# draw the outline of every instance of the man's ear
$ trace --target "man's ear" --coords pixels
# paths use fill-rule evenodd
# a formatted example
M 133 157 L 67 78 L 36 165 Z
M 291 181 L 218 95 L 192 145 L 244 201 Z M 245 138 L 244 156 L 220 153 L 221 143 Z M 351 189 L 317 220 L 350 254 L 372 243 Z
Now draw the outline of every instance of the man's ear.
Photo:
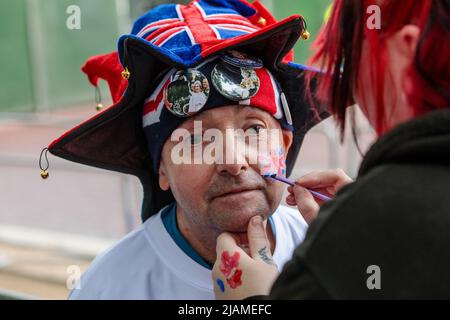
M 286 154 L 289 150 L 292 144 L 293 140 L 293 134 L 291 131 L 283 130 L 282 129 L 283 141 L 284 149 L 286 152 Z
M 160 166 L 159 169 L 159 184 L 160 188 L 164 191 L 168 191 L 170 188 L 170 186 L 168 178 L 166 172 L 167 172 L 163 161 L 161 160 Z

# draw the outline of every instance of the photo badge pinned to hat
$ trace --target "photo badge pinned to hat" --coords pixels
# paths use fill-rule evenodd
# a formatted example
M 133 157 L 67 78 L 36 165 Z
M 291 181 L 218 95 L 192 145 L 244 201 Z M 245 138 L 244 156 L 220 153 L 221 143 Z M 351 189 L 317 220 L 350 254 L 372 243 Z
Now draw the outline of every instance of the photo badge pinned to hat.
M 165 90 L 165 105 L 170 112 L 179 117 L 189 117 L 201 111 L 207 104 L 211 89 L 215 89 L 225 98 L 232 101 L 239 102 L 249 100 L 257 94 L 261 86 L 261 81 L 255 70 L 263 68 L 263 64 L 262 60 L 237 51 L 229 51 L 213 61 L 215 64 L 211 73 L 207 76 L 198 68 L 190 68 L 178 71 L 170 78 L 169 84 Z M 213 88 L 210 88 L 209 78 L 213 83 Z
M 178 117 L 188 117 L 197 113 L 205 106 L 208 99 L 209 98 L 210 88 L 208 79 L 199 70 L 189 68 L 191 69 L 182 70 L 177 72 L 173 75 L 165 93 L 165 104 L 168 110 Z
M 242 101 L 247 100 L 256 95 L 261 85 L 260 80 L 254 69 L 263 68 L 263 64 L 260 59 L 252 57 L 246 54 L 235 51 L 231 51 L 221 57 L 221 61 L 217 64 L 212 72 L 212 81 L 215 88 L 218 91 L 227 98 L 233 101 Z

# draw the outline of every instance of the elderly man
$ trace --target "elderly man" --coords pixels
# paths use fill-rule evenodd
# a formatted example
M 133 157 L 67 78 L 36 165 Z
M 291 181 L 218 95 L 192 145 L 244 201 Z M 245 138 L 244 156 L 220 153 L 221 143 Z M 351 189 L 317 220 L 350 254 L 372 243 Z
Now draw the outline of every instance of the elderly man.
M 211 269 L 216 257 L 215 249 L 217 236 L 225 231 L 235 234 L 243 248 L 247 249 L 246 231 L 249 219 L 260 215 L 265 222 L 271 252 L 279 270 L 289 260 L 295 247 L 303 240 L 307 226 L 299 212 L 280 205 L 284 186 L 263 176 L 268 173 L 282 176 L 291 173 L 305 133 L 326 114 L 314 113 L 304 101 L 302 85 L 307 68 L 291 63 L 291 49 L 301 35 L 306 33 L 304 19 L 300 16 L 294 16 L 278 23 L 258 1 L 252 4 L 236 0 L 199 0 L 186 5 L 164 5 L 153 9 L 136 21 L 131 35 L 123 36 L 119 41 L 119 53 L 91 58 L 83 68 L 95 86 L 100 76 L 109 82 L 115 105 L 67 133 L 49 146 L 50 152 L 58 156 L 85 164 L 135 175 L 141 180 L 144 188 L 144 198 L 142 210 L 143 225 L 98 257 L 81 279 L 79 288 L 71 292 L 70 299 L 214 299 L 214 289 L 211 283 Z M 203 93 L 207 98 L 193 110 L 189 106 L 193 94 L 189 87 L 200 82 L 208 87 Z M 227 280 L 229 286 L 239 286 L 247 275 L 234 272 Z M 242 90 L 242 74 L 250 74 L 253 80 L 252 90 Z

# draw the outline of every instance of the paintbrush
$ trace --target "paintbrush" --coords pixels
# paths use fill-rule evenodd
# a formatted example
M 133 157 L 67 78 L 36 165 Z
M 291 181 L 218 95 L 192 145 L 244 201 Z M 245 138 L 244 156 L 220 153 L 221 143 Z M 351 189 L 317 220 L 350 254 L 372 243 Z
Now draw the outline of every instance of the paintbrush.
M 263 175 L 264 178 L 268 178 L 280 181 L 291 186 L 295 186 L 296 185 L 295 182 L 292 181 L 286 178 L 276 174 L 267 174 Z M 320 193 L 316 191 L 306 188 L 312 195 L 318 199 L 325 201 L 329 201 L 333 199 Z

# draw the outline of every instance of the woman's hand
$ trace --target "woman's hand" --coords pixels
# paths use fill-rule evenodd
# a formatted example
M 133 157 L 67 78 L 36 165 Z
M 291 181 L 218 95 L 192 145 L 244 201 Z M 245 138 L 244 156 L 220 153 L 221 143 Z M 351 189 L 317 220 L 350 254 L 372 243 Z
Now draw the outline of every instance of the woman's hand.
M 262 218 L 259 216 L 255 216 L 250 221 L 248 227 L 248 236 L 250 255 L 244 252 L 237 244 L 236 240 L 232 234 L 228 233 L 224 233 L 219 236 L 217 240 L 217 257 L 214 265 L 212 274 L 216 299 L 222 300 L 229 299 L 239 300 L 253 296 L 268 295 L 273 284 L 279 273 L 276 265 L 273 261 L 269 243 Z
M 306 175 L 296 181 L 296 186 L 288 188 L 289 195 L 286 199 L 286 204 L 293 206 L 297 206 L 300 212 L 308 224 L 309 224 L 317 217 L 320 207 L 324 202 L 321 200 L 315 198 L 306 188 L 310 189 L 332 197 L 343 187 L 348 184 L 354 181 L 348 176 L 345 173 L 342 169 L 333 170 L 317 171 Z

